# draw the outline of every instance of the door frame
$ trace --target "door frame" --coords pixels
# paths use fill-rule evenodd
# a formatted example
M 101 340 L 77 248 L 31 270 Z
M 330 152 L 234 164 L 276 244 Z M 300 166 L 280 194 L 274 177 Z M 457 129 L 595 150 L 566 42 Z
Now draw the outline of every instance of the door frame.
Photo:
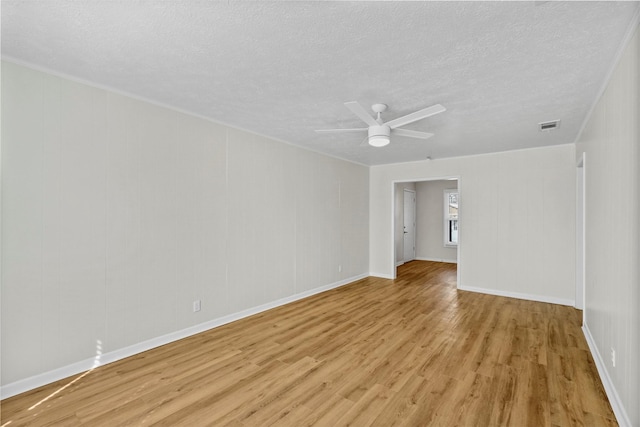
M 456 288 L 460 287 L 462 276 L 461 272 L 462 268 L 463 257 L 461 256 L 464 237 L 464 212 L 462 208 L 463 201 L 462 178 L 458 175 L 447 175 L 424 178 L 397 180 L 391 181 L 391 221 L 389 229 L 391 236 L 390 240 L 393 244 L 391 246 L 391 251 L 389 255 L 393 267 L 392 271 L 392 275 L 387 278 L 392 279 L 396 279 L 398 266 L 396 262 L 395 228 L 395 223 L 396 213 L 395 204 L 396 184 L 449 180 L 453 179 L 457 180 L 458 192 L 460 200 L 459 202 L 461 207 L 458 217 L 459 234 L 457 252 L 457 267 Z
M 582 153 L 577 163 L 576 172 L 576 271 L 575 300 L 574 307 L 583 311 L 583 325 L 585 319 L 586 309 L 585 311 L 586 293 L 586 242 L 586 153 Z

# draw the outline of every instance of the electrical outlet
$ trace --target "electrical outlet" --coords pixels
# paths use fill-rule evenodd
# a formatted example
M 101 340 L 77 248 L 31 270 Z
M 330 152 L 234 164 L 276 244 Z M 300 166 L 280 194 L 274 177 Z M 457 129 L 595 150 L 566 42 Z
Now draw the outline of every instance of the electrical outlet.
M 338 268 L 338 272 L 342 272 L 342 265 L 339 265 Z
M 193 303 L 193 312 L 197 312 L 201 310 L 201 301 L 199 300 L 195 300 Z
M 612 346 L 611 351 L 611 359 L 612 365 L 615 369 L 616 365 L 616 352 L 614 348 Z

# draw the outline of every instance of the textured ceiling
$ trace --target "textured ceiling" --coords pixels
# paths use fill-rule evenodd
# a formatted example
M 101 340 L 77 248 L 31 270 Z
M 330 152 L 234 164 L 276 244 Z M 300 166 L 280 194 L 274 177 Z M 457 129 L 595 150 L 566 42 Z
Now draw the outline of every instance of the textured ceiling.
M 611 67 L 617 51 L 638 7 L 638 2 L 340 2 L 136 1 L 62 0 L 24 1 L 2 0 L 2 54 L 5 59 L 22 62 L 105 86 L 320 152 L 369 165 L 466 155 L 573 142 Z M 314 129 L 364 126 L 342 103 L 356 100 L 366 107 L 381 101 L 390 107 L 383 116 L 385 121 L 437 103 L 444 105 L 448 111 L 404 127 L 436 134 L 427 141 L 394 136 L 390 145 L 381 149 L 359 145 L 365 134 L 315 134 Z M 544 133 L 537 131 L 537 122 L 562 119 L 560 129 Z

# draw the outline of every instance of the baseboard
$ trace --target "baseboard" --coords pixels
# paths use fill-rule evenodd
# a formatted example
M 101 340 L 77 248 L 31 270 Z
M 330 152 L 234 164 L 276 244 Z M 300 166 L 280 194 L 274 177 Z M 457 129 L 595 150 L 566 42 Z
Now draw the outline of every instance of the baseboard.
M 164 335 L 94 357 L 77 362 L 40 374 L 5 385 L 0 388 L 0 398 L 5 399 L 30 390 L 94 369 L 99 366 L 105 365 L 143 352 L 208 330 L 274 308 L 320 293 L 343 286 L 369 276 L 366 273 L 356 276 L 273 301 L 262 305 L 218 318 L 181 330 Z
M 400 262 L 396 262 L 396 267 L 400 266 L 404 264 L 404 261 L 398 261 Z
M 458 261 L 453 259 L 446 259 L 434 258 L 420 257 L 416 257 L 416 260 L 424 261 L 439 262 L 449 263 L 453 263 L 457 264 Z
M 380 278 L 389 279 L 396 279 L 391 275 L 390 275 L 382 273 L 371 272 L 370 271 L 369 276 Z
M 605 391 L 617 420 L 620 427 L 632 427 L 631 422 L 626 412 L 615 387 L 609 375 L 605 363 L 591 334 L 587 324 L 583 322 L 582 330 L 595 363 L 601 380 L 605 389 Z
M 519 299 L 563 305 L 570 306 L 574 306 L 575 301 L 571 300 L 548 296 L 536 295 L 490 289 L 465 286 L 458 286 L 459 290 L 474 292 L 507 297 Z

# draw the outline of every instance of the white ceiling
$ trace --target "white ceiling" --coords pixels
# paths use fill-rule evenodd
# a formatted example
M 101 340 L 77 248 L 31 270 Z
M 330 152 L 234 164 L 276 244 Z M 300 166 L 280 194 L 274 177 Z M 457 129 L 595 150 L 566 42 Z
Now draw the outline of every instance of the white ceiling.
M 573 142 L 607 75 L 638 6 L 639 2 L 280 2 L 210 1 L 2 0 L 2 57 L 78 78 L 334 156 L 370 165 L 484 153 Z M 388 147 L 376 148 L 359 145 L 365 134 L 315 134 L 314 129 L 365 126 L 342 103 L 356 100 L 366 107 L 381 101 L 390 107 L 383 116 L 385 121 L 440 102 L 448 111 L 404 127 L 436 134 L 427 141 L 395 136 Z M 560 129 L 544 133 L 537 131 L 537 122 L 562 119 Z

